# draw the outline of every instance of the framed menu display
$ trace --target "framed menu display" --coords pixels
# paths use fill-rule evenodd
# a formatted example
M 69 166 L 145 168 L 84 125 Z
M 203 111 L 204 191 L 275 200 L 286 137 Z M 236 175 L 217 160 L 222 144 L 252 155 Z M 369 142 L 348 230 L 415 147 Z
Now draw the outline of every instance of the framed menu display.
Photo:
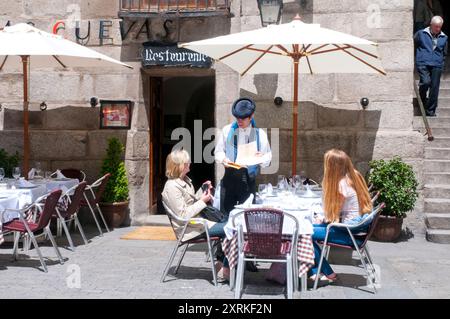
M 132 103 L 131 101 L 119 100 L 100 100 L 100 129 L 130 129 L 131 125 Z

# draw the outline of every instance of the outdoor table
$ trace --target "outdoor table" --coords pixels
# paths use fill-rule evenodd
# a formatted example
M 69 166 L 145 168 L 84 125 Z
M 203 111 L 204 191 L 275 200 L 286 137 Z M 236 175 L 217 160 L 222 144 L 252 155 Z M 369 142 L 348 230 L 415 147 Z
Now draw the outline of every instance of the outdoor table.
M 299 227 L 298 231 L 299 237 L 297 251 L 297 258 L 300 265 L 298 274 L 301 278 L 314 264 L 314 251 L 312 239 L 313 228 L 312 224 L 313 212 L 321 213 L 321 196 L 310 198 L 287 194 L 289 195 L 283 195 L 264 198 L 263 204 L 253 205 L 253 204 L 246 208 L 258 208 L 264 207 L 280 209 L 289 213 L 298 219 Z M 228 222 L 224 228 L 226 236 L 222 244 L 223 251 L 228 260 L 231 269 L 235 268 L 237 264 L 238 254 L 237 228 L 232 226 L 232 217 L 245 209 L 239 206 L 231 211 Z M 292 220 L 285 218 L 283 224 L 283 240 L 289 240 L 292 236 L 293 228 L 294 224 Z M 246 227 L 243 214 L 235 219 L 236 226 L 242 223 L 244 234 L 246 230 Z

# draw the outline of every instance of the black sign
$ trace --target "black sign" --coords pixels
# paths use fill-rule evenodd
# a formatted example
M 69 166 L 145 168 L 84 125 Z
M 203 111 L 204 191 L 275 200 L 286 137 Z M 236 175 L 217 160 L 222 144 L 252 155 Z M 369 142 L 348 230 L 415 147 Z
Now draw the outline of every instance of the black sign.
M 188 49 L 180 48 L 176 45 L 157 45 L 144 45 L 144 48 L 142 52 L 142 62 L 143 66 L 186 66 L 202 68 L 207 68 L 211 67 L 212 62 L 211 58 L 205 55 Z

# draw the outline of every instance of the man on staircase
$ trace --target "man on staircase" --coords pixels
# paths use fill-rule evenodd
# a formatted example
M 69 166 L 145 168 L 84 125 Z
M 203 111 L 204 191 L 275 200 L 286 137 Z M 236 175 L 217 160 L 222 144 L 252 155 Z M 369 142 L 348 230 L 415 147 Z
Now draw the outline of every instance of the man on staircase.
M 442 17 L 438 16 L 434 16 L 431 21 L 430 26 L 422 30 L 419 30 L 414 36 L 414 40 L 416 48 L 416 67 L 420 77 L 419 86 L 420 96 L 426 109 L 426 116 L 436 116 L 436 110 L 438 106 L 438 100 L 440 84 L 440 80 L 444 65 L 447 52 L 447 47 L 448 37 L 442 31 L 442 27 L 444 22 Z

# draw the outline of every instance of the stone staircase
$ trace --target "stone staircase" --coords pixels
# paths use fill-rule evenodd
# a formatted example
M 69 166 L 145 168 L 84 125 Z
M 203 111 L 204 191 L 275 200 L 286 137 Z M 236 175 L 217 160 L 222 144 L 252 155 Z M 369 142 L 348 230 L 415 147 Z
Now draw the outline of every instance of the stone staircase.
M 423 171 L 424 187 L 423 198 L 424 196 L 424 207 L 426 227 L 427 227 L 426 234 L 427 240 L 438 243 L 443 243 L 450 244 L 450 80 L 444 78 L 441 83 L 439 102 L 439 106 L 437 110 L 437 117 L 432 118 L 427 117 L 434 137 L 434 141 L 426 141 L 425 147 Z M 422 117 L 414 117 L 415 124 L 421 131 L 425 132 Z

